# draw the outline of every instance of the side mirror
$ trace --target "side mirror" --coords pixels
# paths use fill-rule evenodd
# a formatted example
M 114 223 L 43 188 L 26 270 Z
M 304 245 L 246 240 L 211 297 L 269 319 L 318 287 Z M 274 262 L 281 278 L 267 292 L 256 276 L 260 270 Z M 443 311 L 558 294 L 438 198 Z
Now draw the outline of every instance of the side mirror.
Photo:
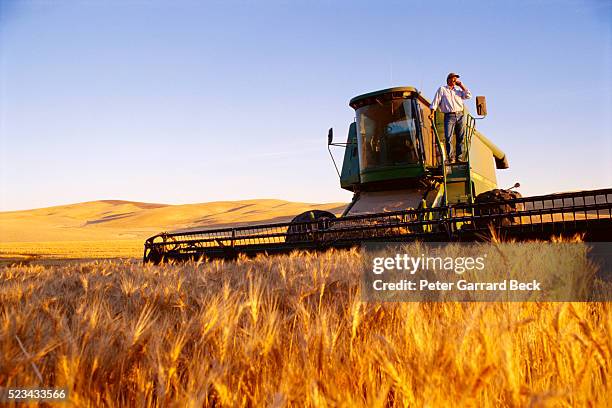
M 331 145 L 333 141 L 333 128 L 330 128 L 328 132 L 328 145 Z
M 485 96 L 476 96 L 476 102 L 477 114 L 480 116 L 485 116 L 487 115 L 487 111 L 486 100 Z

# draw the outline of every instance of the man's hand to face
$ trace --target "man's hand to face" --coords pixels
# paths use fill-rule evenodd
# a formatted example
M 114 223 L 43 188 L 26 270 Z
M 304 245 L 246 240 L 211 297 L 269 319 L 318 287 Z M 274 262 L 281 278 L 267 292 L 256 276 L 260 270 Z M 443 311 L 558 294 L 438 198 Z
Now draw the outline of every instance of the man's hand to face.
M 455 87 L 455 86 L 459 86 L 462 90 L 465 90 L 465 87 L 461 81 L 458 77 L 453 77 L 448 81 L 448 85 L 451 89 Z

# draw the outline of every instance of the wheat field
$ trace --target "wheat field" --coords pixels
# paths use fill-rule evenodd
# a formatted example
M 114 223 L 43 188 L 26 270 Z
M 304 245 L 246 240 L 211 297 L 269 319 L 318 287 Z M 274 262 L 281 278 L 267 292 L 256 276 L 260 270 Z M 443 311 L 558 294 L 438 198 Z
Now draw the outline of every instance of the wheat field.
M 612 396 L 610 380 L 612 312 L 609 303 L 362 303 L 360 293 L 361 252 L 332 250 L 324 253 L 295 253 L 287 256 L 154 266 L 131 260 L 101 260 L 52 266 L 16 265 L 0 268 L 0 385 L 7 387 L 67 387 L 72 406 L 177 406 L 245 406 L 416 407 L 466 406 L 483 407 L 556 406 L 609 406 Z
M 54 260 L 66 260 L 83 259 L 90 260 L 94 259 L 123 258 L 135 258 L 142 257 L 144 244 L 144 240 L 109 240 L 107 241 L 62 241 L 40 242 L 0 242 L 0 264 L 23 263 L 37 263 Z

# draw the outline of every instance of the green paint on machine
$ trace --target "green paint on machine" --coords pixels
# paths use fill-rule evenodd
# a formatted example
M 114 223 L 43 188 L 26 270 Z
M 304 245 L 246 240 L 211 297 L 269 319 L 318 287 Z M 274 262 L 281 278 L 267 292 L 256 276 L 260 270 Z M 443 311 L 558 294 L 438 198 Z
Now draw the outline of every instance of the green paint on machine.
M 467 130 L 465 152 L 465 162 L 460 165 L 444 166 L 444 134 L 443 115 L 436 111 L 433 123 L 430 119 L 430 102 L 413 87 L 396 87 L 368 93 L 352 98 L 348 104 L 356 111 L 356 120 L 350 124 L 340 179 L 341 188 L 354 192 L 356 201 L 363 197 L 362 192 L 404 189 L 412 186 L 429 196 L 432 189 L 443 191 L 445 199 L 431 204 L 423 195 L 423 205 L 443 205 L 474 201 L 476 193 L 496 188 L 495 167 L 507 168 L 507 158 L 501 150 L 475 129 L 475 119 L 466 111 Z

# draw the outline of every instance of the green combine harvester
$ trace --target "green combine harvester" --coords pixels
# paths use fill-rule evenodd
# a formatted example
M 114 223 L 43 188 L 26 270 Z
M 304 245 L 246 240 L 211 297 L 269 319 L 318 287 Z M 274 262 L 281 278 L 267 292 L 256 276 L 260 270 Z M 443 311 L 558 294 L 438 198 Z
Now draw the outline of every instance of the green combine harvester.
M 349 104 L 356 112 L 355 121 L 350 124 L 346 143 L 334 143 L 332 128 L 328 135 L 328 146 L 342 146 L 345 150 L 341 171 L 336 167 L 342 188 L 353 192 L 353 199 L 339 218 L 327 211 L 314 210 L 298 215 L 290 222 L 215 229 L 161 233 L 146 240 L 143 261 L 157 263 L 172 259 L 176 260 L 225 258 L 232 259 L 241 254 L 247 255 L 287 253 L 296 250 L 324 250 L 330 248 L 349 248 L 365 242 L 443 241 L 473 241 L 490 239 L 491 235 L 514 240 L 549 239 L 553 236 L 572 236 L 579 234 L 586 240 L 603 241 L 612 240 L 612 189 L 563 193 L 524 198 L 512 189 L 498 189 L 495 170 L 508 168 L 508 160 L 503 151 L 475 128 L 476 118 L 466 112 L 467 123 L 464 141 L 464 155 L 458 163 L 447 163 L 444 146 L 443 115 L 436 111 L 433 121 L 429 119 L 430 103 L 414 87 L 397 87 L 353 97 Z M 486 116 L 485 97 L 476 97 L 478 115 Z

